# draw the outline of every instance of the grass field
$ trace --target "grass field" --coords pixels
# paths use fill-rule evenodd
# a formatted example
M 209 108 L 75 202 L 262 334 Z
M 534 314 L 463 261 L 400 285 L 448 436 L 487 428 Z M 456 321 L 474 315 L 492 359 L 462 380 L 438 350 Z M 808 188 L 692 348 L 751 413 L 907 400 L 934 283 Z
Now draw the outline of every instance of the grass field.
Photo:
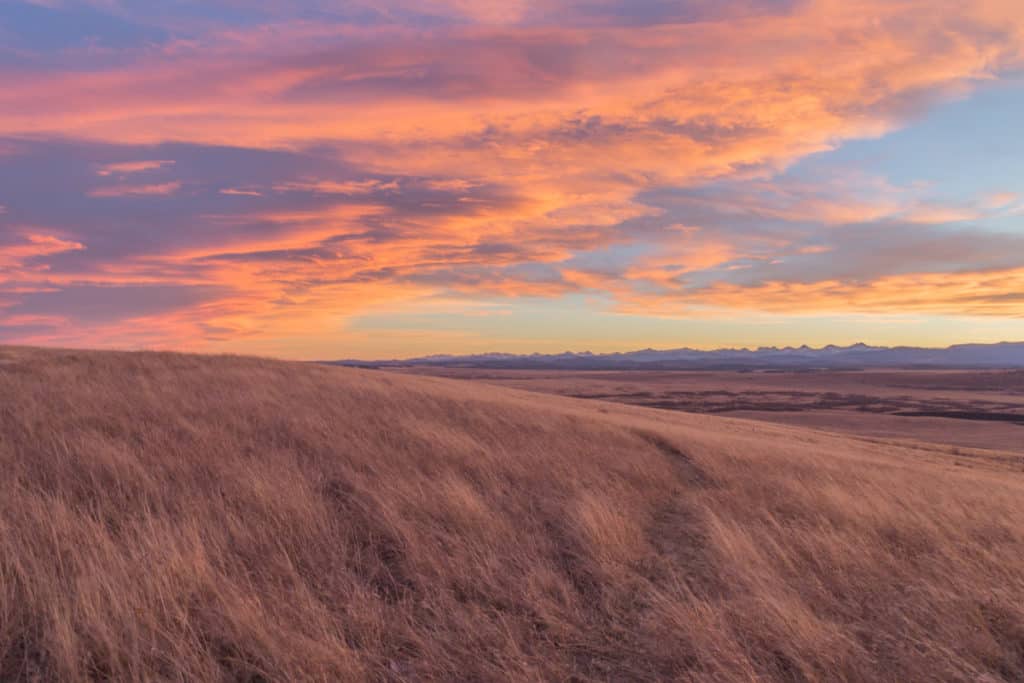
M 554 396 L 454 380 L 244 358 L 0 349 L 0 680 L 365 681 L 581 681 L 1015 681 L 1024 679 L 1024 474 L 1019 456 L 995 451 L 871 441 L 788 426 Z

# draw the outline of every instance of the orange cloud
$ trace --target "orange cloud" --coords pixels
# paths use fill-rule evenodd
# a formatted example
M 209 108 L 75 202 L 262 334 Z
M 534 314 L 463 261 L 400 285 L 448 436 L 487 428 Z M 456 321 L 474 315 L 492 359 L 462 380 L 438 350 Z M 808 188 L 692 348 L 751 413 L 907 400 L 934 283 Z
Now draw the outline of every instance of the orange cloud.
M 983 204 L 988 208 L 993 209 L 1002 209 L 1016 203 L 1021 199 L 1019 194 L 1011 192 L 1001 192 L 988 195 L 984 200 Z
M 904 213 L 902 219 L 914 223 L 937 224 L 958 222 L 976 219 L 983 216 L 983 212 L 967 207 L 931 205 L 919 205 Z
M 877 313 L 914 313 L 1024 317 L 1024 267 L 992 272 L 928 273 L 887 276 L 868 282 L 823 281 L 811 283 L 768 282 L 758 286 L 746 287 L 719 283 L 707 290 L 696 294 L 694 300 L 702 304 L 735 309 L 795 313 L 848 312 Z
M 679 277 L 687 272 L 710 269 L 728 262 L 740 256 L 735 245 L 718 238 L 704 236 L 699 229 L 685 226 L 673 226 L 672 230 L 680 235 L 672 241 L 670 247 L 636 261 L 624 272 L 624 278 L 633 281 L 645 281 L 659 284 L 672 288 Z
M 825 280 L 810 282 L 771 281 L 747 286 L 724 282 L 717 282 L 705 288 L 648 296 L 622 289 L 618 310 L 634 314 L 676 317 L 707 317 L 741 311 L 796 315 L 829 315 L 838 313 L 960 315 L 1024 318 L 1024 267 L 999 271 L 946 273 L 917 273 L 887 276 L 864 282 Z

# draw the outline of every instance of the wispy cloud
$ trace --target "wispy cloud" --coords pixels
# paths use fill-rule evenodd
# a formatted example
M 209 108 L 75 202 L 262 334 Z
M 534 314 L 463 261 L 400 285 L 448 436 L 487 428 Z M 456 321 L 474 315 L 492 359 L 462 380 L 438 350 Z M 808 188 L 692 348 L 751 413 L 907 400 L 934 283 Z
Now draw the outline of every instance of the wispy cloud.
M 0 293 L 17 294 L 17 283 L 32 279 L 35 275 L 47 273 L 50 269 L 46 257 L 68 252 L 85 250 L 85 246 L 81 243 L 51 234 L 27 231 L 21 231 L 0 244 Z
M 174 164 L 174 160 L 148 160 L 144 161 L 121 162 L 105 164 L 99 167 L 97 171 L 98 175 L 104 176 L 119 175 L 127 175 L 165 168 Z
M 218 191 L 222 194 L 232 196 L 242 196 L 257 197 L 262 196 L 263 193 L 256 190 L 250 190 L 238 188 L 224 188 Z
M 280 192 L 309 192 L 319 194 L 330 194 L 353 195 L 367 194 L 376 191 L 399 189 L 397 181 L 384 182 L 375 179 L 338 181 L 325 179 L 309 179 L 301 181 L 296 181 L 275 185 L 273 189 Z
M 1012 192 L 998 192 L 987 195 L 984 199 L 983 204 L 986 208 L 993 209 L 1003 209 L 1018 202 L 1021 198 L 1019 194 Z
M 96 188 L 89 191 L 89 196 L 105 198 L 137 196 L 167 196 L 175 193 L 183 187 L 181 182 L 176 181 L 172 182 L 144 185 L 120 185 Z

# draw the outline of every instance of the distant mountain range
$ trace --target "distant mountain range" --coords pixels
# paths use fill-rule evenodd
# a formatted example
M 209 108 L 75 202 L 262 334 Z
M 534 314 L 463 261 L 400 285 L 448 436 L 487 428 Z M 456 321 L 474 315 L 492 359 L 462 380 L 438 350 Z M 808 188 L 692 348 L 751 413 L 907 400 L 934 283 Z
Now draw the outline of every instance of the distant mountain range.
M 1024 342 L 994 344 L 963 344 L 941 349 L 912 347 L 879 347 L 859 343 L 846 347 L 831 345 L 821 348 L 801 347 L 703 350 L 684 348 L 665 350 L 647 349 L 629 352 L 597 354 L 588 351 L 521 355 L 502 353 L 489 353 L 473 355 L 436 355 L 402 360 L 368 361 L 349 360 L 327 361 L 332 364 L 365 367 L 449 367 L 507 369 L 657 370 L 791 369 L 922 368 L 1024 368 Z

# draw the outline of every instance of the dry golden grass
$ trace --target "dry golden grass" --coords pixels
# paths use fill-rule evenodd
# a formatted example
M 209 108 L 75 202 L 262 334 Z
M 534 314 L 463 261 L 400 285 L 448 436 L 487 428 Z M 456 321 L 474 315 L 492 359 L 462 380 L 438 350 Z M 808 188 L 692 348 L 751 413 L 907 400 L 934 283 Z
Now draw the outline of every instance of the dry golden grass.
M 766 424 L 572 400 L 448 380 L 240 358 L 0 349 L 0 680 L 396 680 L 704 680 L 912 680 L 1024 680 L 1024 478 L 1016 459 L 915 449 Z

